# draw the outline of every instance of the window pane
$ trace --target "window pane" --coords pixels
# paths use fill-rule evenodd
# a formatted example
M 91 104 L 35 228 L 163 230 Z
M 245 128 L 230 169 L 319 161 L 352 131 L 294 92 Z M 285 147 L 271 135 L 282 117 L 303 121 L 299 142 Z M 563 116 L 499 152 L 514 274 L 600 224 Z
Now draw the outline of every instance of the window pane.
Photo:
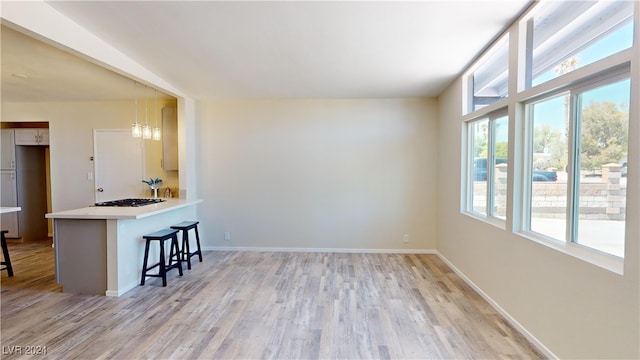
M 473 97 L 471 111 L 474 111 L 486 106 L 494 103 L 507 96 L 508 76 L 508 36 L 505 36 L 497 43 L 488 55 L 483 58 L 477 70 L 472 74 L 473 82 Z
M 532 43 L 528 51 L 532 51 L 532 63 L 529 68 L 531 81 L 530 86 L 534 86 L 628 48 L 633 45 L 633 1 L 550 1 L 539 4 L 539 8 L 531 20 L 533 32 Z
M 473 211 L 486 215 L 487 201 L 487 164 L 488 142 L 488 128 L 489 124 L 488 120 L 482 120 L 471 123 L 472 139 L 472 153 L 474 161 L 473 166 L 473 170 L 474 178 L 472 192 L 472 201 Z
M 495 176 L 493 178 L 494 189 L 493 194 L 493 216 L 503 219 L 506 218 L 508 176 L 507 172 L 508 164 L 508 117 L 504 116 L 494 120 L 494 136 L 492 137 L 494 144 L 494 161 L 495 163 L 493 167 Z
M 566 171 L 568 148 L 567 135 L 569 107 L 569 95 L 561 95 L 531 105 L 532 141 L 530 169 L 531 173 L 530 190 L 530 230 L 559 240 L 566 241 L 567 200 L 567 180 Z
M 626 178 L 622 176 L 622 164 L 626 163 L 629 115 L 630 81 L 626 80 L 584 92 L 579 97 L 580 145 L 580 179 L 578 187 L 579 215 L 576 242 L 620 257 L 624 256 L 626 194 L 627 187 Z

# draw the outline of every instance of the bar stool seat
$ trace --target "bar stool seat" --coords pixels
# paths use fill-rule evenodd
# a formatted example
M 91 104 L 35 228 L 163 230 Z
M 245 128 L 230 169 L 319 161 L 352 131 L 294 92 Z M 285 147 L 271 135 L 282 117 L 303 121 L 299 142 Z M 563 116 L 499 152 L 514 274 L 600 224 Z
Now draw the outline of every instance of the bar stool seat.
M 162 278 L 162 286 L 166 287 L 167 284 L 166 273 L 173 269 L 178 269 L 179 275 L 183 277 L 182 264 L 182 259 L 177 238 L 177 234 L 178 230 L 172 229 L 166 229 L 142 236 L 146 241 L 141 281 L 140 286 L 144 285 L 146 277 L 158 277 Z M 159 241 L 160 249 L 159 262 L 153 265 L 148 266 L 149 249 L 151 241 Z M 171 240 L 170 248 L 169 263 L 166 265 L 165 254 L 165 241 Z M 157 274 L 148 274 L 148 271 L 159 266 L 159 270 Z M 173 264 L 174 256 L 177 258 L 175 264 Z
M 198 225 L 200 221 L 184 221 L 175 225 L 171 226 L 171 229 L 174 229 L 182 231 L 182 255 L 183 261 L 187 261 L 187 267 L 190 271 L 191 267 L 191 257 L 198 255 L 200 263 L 202 260 L 202 254 L 197 224 Z M 189 232 L 192 228 L 195 231 L 197 250 L 193 252 L 190 251 L 189 236 Z
M 13 275 L 14 275 L 12 266 L 6 241 L 5 234 L 9 232 L 8 230 L 2 230 L 1 233 L 1 240 L 0 238 L 1 246 L 4 258 L 4 261 L 0 262 L 0 265 L 5 265 L 5 267 L 1 268 L 0 267 L 0 271 L 3 270 L 7 270 L 8 274 L 9 277 L 13 277 Z

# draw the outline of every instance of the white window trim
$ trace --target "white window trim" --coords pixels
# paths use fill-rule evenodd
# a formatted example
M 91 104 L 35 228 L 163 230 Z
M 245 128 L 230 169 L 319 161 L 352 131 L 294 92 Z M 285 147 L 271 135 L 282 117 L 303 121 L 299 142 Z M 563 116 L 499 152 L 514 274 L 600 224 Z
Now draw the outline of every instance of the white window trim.
M 565 243 L 561 241 L 554 239 L 532 231 L 525 232 L 516 232 L 516 234 L 526 239 L 553 249 L 573 257 L 610 271 L 619 275 L 624 275 L 624 259 L 580 244 L 569 242 Z
M 509 217 L 509 212 L 507 210 L 506 219 L 499 218 L 491 214 L 491 208 L 493 204 L 495 188 L 493 180 L 494 172 L 489 170 L 489 164 L 493 164 L 495 157 L 495 121 L 500 118 L 504 117 L 508 117 L 508 109 L 504 107 L 501 109 L 495 110 L 485 115 L 469 120 L 464 123 L 465 129 L 464 133 L 466 137 L 466 148 L 464 152 L 465 155 L 463 161 L 464 166 L 463 173 L 464 175 L 462 185 L 463 202 L 461 212 L 464 214 L 476 219 L 487 222 L 502 229 L 506 229 L 506 224 Z M 474 165 L 474 158 L 471 153 L 473 146 L 473 136 L 471 136 L 470 127 L 475 121 L 488 120 L 487 159 L 487 189 L 485 209 L 485 214 L 475 211 L 473 207 L 473 181 L 475 180 Z M 510 167 L 513 162 L 509 160 L 508 163 Z
M 623 275 L 625 259 L 572 241 L 572 235 L 577 225 L 575 203 L 576 194 L 575 189 L 575 159 L 578 154 L 569 157 L 568 169 L 567 198 L 566 241 L 555 239 L 534 231 L 530 230 L 531 188 L 532 182 L 530 162 L 532 157 L 531 146 L 532 121 L 525 121 L 525 133 L 521 143 L 523 147 L 522 155 L 520 159 L 523 165 L 518 180 L 523 186 L 520 201 L 521 206 L 514 211 L 521 211 L 519 225 L 513 229 L 515 233 L 527 239 L 534 241 L 618 274 Z M 576 140 L 575 121 L 576 106 L 575 101 L 576 96 L 589 90 L 620 81 L 631 77 L 629 63 L 622 63 L 600 74 L 595 74 L 571 85 L 535 97 L 531 100 L 523 103 L 527 119 L 531 114 L 527 106 L 548 99 L 564 94 L 570 94 L 570 111 L 568 152 L 577 152 Z

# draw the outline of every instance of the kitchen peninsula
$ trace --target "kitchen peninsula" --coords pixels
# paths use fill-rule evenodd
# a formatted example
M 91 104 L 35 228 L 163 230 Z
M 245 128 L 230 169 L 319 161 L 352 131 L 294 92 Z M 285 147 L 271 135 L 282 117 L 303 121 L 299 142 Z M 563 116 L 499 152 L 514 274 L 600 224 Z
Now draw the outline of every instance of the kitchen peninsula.
M 112 296 L 119 296 L 138 285 L 142 269 L 144 250 L 143 235 L 163 229 L 185 220 L 196 220 L 196 205 L 203 200 L 166 199 L 166 201 L 140 206 L 125 207 L 117 206 L 94 206 L 46 214 L 46 218 L 54 219 L 54 238 L 56 281 L 63 285 L 63 292 Z M 157 258 L 157 249 L 152 249 L 155 253 L 149 255 Z

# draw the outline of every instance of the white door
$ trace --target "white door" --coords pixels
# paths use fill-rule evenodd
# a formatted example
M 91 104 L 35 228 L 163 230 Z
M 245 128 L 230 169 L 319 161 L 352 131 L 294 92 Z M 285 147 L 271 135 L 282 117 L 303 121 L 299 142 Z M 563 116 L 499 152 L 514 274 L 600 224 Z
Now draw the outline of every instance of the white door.
M 94 170 L 95 176 L 96 202 L 100 202 L 128 198 L 138 198 L 143 197 L 146 186 L 141 180 L 145 178 L 144 169 L 144 150 L 142 138 L 133 138 L 129 129 L 94 129 Z

